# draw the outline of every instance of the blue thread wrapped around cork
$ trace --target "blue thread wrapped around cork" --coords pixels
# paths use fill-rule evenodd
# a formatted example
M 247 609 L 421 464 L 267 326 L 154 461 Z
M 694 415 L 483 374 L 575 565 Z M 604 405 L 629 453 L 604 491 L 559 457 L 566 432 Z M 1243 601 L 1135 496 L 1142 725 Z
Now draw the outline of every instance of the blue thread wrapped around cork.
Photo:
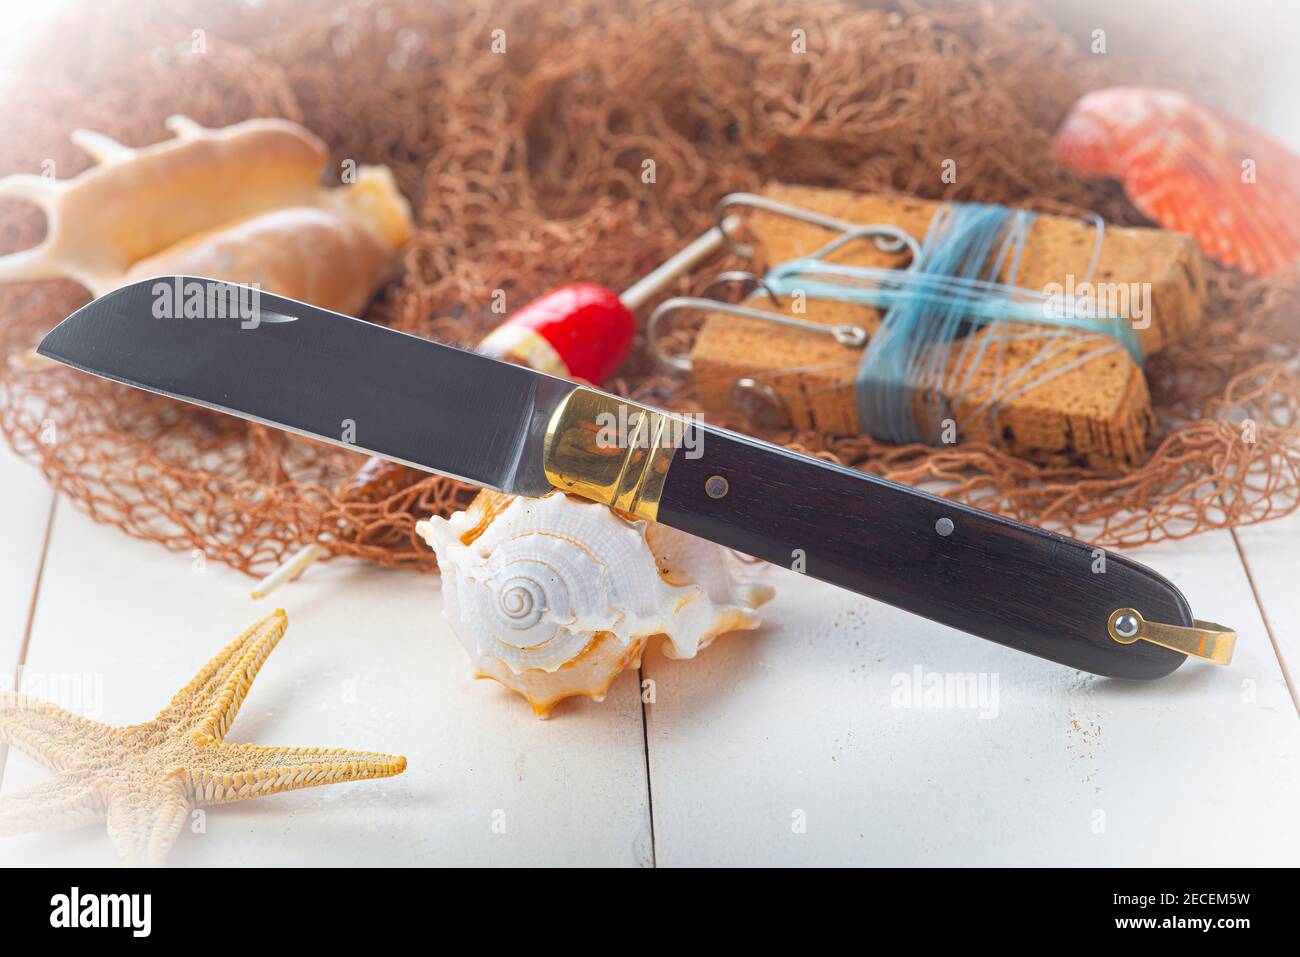
M 893 442 L 987 442 L 1032 460 L 1124 471 L 1143 460 L 1151 416 L 1142 359 L 1200 326 L 1205 293 L 1199 253 L 1188 237 L 1159 230 L 1102 225 L 1095 219 L 797 186 L 772 186 L 763 196 L 863 227 L 863 235 L 851 236 L 760 210 L 747 213 L 744 229 L 769 288 L 753 294 L 745 305 L 826 326 L 861 325 L 869 340 L 865 350 L 796 329 L 709 312 L 690 351 L 697 391 L 706 411 L 748 414 L 738 399 L 738 382 L 760 390 L 764 403 L 778 405 L 787 425 L 838 436 L 864 433 Z M 914 238 L 913 249 L 873 242 L 883 223 Z
M 931 420 L 917 422 L 916 396 L 961 398 L 966 385 L 958 373 L 971 365 L 945 354 L 956 349 L 971 354 L 977 363 L 985 351 L 1021 334 L 1016 324 L 1027 323 L 1059 335 L 1108 337 L 1127 350 L 1140 367 L 1144 358 L 1129 315 L 1124 315 L 1109 298 L 1016 286 L 1019 263 L 1036 214 L 999 205 L 945 204 L 939 208 L 911 263 L 906 268 L 876 268 L 824 262 L 820 254 L 778 264 L 768 271 L 763 282 L 777 297 L 801 291 L 810 298 L 851 302 L 880 309 L 884 316 L 864 352 L 856 380 L 857 413 L 864 432 L 894 443 L 938 443 L 948 403 L 925 402 Z M 1000 402 L 1002 391 L 1033 389 L 1063 371 L 1056 367 L 1029 378 L 1019 369 L 1015 378 L 989 391 L 988 402 Z M 1104 240 L 1104 222 L 1096 216 L 1089 218 L 1096 232 L 1096 246 L 1078 290 L 1093 290 L 1096 265 Z M 838 239 L 828 245 L 830 252 L 841 244 Z M 1006 273 L 1006 283 L 992 278 Z M 986 334 L 978 337 L 969 334 L 977 329 Z

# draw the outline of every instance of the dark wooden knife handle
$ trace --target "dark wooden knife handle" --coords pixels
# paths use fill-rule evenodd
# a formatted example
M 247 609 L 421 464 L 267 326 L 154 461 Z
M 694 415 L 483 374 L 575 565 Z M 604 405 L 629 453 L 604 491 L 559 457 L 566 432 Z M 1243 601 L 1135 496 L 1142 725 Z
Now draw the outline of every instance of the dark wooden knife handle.
M 1187 656 L 1145 641 L 1121 645 L 1108 635 L 1107 617 L 1118 608 L 1136 608 L 1146 619 L 1190 627 L 1194 620 L 1185 598 L 1169 581 L 1136 562 L 1077 541 L 862 473 L 717 429 L 694 425 L 695 433 L 674 455 L 665 481 L 657 517 L 660 522 L 1000 644 L 1099 675 L 1137 679 L 1159 678 L 1175 670 Z

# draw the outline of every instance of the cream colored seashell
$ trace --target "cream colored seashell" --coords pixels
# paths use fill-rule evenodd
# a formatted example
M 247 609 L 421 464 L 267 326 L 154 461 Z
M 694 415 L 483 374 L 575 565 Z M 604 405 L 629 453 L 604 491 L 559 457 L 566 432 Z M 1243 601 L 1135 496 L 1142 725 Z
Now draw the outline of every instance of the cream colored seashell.
M 395 265 L 395 251 L 407 240 L 412 227 L 410 209 L 386 167 L 359 167 L 354 183 L 329 190 L 319 184 L 329 154 L 321 141 L 302 127 L 280 119 L 254 119 L 213 131 L 177 115 L 166 122 L 176 138 L 138 149 L 124 146 L 100 134 L 79 129 L 71 138 L 99 163 L 68 181 L 21 173 L 0 179 L 0 193 L 40 204 L 47 217 L 47 238 L 35 247 L 0 257 L 0 282 L 70 277 L 98 296 L 131 282 L 159 275 L 184 274 L 259 285 L 263 290 L 347 313 L 357 314 Z
M 436 552 L 442 577 L 445 617 L 473 659 L 480 676 L 493 678 L 525 696 L 541 718 L 563 698 L 582 694 L 600 701 L 619 672 L 638 665 L 648 639 L 659 634 L 667 638 L 666 655 L 689 659 L 723 632 L 756 628 L 761 620 L 756 609 L 772 597 L 771 586 L 746 581 L 733 568 L 734 561 L 718 546 L 676 530 L 619 513 L 607 507 L 558 493 L 536 500 L 483 491 L 466 511 L 420 523 L 416 528 Z

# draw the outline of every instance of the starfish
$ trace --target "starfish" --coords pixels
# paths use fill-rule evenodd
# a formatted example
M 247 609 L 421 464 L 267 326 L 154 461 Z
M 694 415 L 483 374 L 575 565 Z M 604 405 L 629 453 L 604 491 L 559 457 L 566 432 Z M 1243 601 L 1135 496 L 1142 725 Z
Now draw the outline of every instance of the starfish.
M 197 808 L 308 787 L 398 775 L 407 767 L 405 757 L 337 749 L 269 747 L 227 743 L 223 741 L 260 669 L 285 632 L 288 617 L 280 610 L 254 624 L 208 663 L 156 718 L 144 724 L 119 728 L 77 716 L 46 701 L 11 692 L 0 693 L 0 738 L 56 772 L 52 780 L 0 798 L 0 836 L 37 831 L 65 830 L 105 820 L 110 840 L 126 864 L 161 866 L 191 812 Z

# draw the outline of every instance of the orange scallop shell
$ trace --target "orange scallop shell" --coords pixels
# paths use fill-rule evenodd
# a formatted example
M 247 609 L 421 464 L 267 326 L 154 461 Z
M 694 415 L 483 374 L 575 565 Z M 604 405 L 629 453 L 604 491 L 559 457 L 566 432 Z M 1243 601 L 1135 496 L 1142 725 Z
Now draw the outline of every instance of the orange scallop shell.
M 1084 176 L 1120 179 L 1131 202 L 1146 215 L 1167 228 L 1191 234 L 1206 255 L 1249 274 L 1269 273 L 1300 258 L 1300 158 L 1266 135 L 1174 91 L 1134 87 L 1116 87 L 1090 93 L 1077 101 L 1056 136 L 1056 156 Z

